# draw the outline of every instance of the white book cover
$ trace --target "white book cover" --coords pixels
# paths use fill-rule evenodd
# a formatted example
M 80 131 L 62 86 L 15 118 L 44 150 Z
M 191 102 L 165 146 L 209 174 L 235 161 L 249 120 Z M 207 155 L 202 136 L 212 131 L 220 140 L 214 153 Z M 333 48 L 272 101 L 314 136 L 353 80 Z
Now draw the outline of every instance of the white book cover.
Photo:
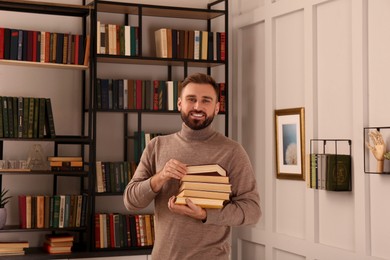
M 167 90 L 168 104 L 168 109 L 169 111 L 173 111 L 174 109 L 174 85 L 173 81 L 168 81 L 166 82 L 167 86 Z
M 126 56 L 130 56 L 131 54 L 131 43 L 130 30 L 130 26 L 127 25 L 123 28 L 125 28 L 125 54 Z

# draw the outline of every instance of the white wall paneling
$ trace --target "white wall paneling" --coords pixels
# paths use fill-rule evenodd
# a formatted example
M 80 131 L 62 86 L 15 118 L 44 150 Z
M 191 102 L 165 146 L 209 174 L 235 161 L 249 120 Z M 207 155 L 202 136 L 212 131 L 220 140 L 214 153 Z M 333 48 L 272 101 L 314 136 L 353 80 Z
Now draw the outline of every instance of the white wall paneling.
M 386 0 L 369 1 L 363 0 L 262 1 L 253 0 L 248 3 L 232 4 L 237 8 L 233 15 L 233 61 L 234 82 L 238 89 L 236 121 L 237 138 L 246 148 L 255 167 L 261 196 L 263 217 L 258 225 L 235 229 L 236 241 L 231 259 L 281 259 L 285 260 L 304 259 L 345 259 L 349 260 L 362 259 L 374 260 L 390 259 L 390 222 L 390 209 L 383 198 L 390 197 L 390 176 L 364 174 L 363 163 L 364 147 L 363 126 L 389 126 L 388 105 L 389 87 L 390 47 L 390 2 Z M 276 179 L 274 141 L 274 109 L 305 106 L 306 150 L 310 151 L 310 138 L 336 139 L 352 139 L 353 173 L 353 192 L 332 192 L 308 189 L 305 182 Z M 246 258 L 245 250 L 252 251 L 258 247 L 255 258 Z M 255 100 L 257 109 L 253 109 Z M 343 147 L 341 153 L 349 147 Z M 386 140 L 389 148 L 390 140 Z

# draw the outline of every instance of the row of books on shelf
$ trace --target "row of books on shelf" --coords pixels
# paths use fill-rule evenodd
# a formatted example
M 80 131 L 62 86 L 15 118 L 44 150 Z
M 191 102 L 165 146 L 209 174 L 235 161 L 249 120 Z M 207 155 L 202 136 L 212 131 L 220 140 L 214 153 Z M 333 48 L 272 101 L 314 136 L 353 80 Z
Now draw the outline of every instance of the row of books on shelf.
M 115 213 L 95 213 L 95 248 L 117 248 L 134 247 L 153 246 L 154 242 L 154 215 L 150 214 L 145 214 L 127 215 Z
M 162 28 L 155 31 L 156 56 L 162 58 L 187 59 L 217 61 L 224 61 L 226 53 L 226 32 L 218 32 L 194 30 L 180 30 L 168 28 Z
M 105 24 L 98 20 L 97 25 L 97 54 L 121 55 L 126 56 L 138 56 L 138 27 L 134 26 L 127 25 Z
M 26 229 L 35 228 L 63 228 L 82 227 L 86 225 L 87 195 L 18 195 L 19 220 L 20 228 Z
M 164 111 L 177 111 L 177 101 L 182 89 L 182 81 L 146 80 L 120 79 L 104 79 L 98 78 L 96 86 L 96 103 L 98 109 L 113 110 L 134 109 L 141 110 Z M 218 83 L 219 89 L 220 112 L 226 112 L 225 101 L 225 95 L 226 91 L 225 87 L 225 83 Z
M 351 162 L 351 155 L 341 154 L 311 154 L 309 159 L 310 163 L 310 168 L 309 175 L 307 179 L 307 185 L 309 188 L 325 190 L 334 191 L 352 191 Z
M 100 193 L 107 192 L 123 192 L 126 186 L 131 179 L 134 173 L 137 166 L 135 162 L 126 161 L 118 162 L 108 162 L 96 161 L 96 192 Z
M 28 241 L 8 241 L 4 242 L 0 242 L 0 256 L 22 255 L 26 254 L 25 253 L 25 249 L 30 247 L 28 246 L 30 246 Z
M 207 164 L 205 165 L 195 165 L 187 166 L 187 173 L 181 180 L 181 184 L 175 202 L 177 204 L 187 204 L 187 199 L 189 199 L 195 204 L 205 208 L 222 208 L 226 202 L 230 200 L 231 186 L 226 170 L 217 164 Z
M 55 137 L 55 129 L 51 101 L 49 98 L 19 97 L 0 96 L 0 137 L 21 138 L 34 138 Z
M 0 28 L 0 59 L 14 60 L 36 62 L 65 64 L 86 65 L 88 64 L 90 49 L 90 37 L 77 34 L 53 32 L 25 30 L 6 28 Z

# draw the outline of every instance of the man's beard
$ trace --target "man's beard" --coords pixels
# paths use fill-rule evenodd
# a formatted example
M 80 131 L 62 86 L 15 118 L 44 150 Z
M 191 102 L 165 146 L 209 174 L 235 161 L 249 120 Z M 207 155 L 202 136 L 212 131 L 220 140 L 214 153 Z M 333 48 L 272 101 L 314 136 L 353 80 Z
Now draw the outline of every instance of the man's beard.
M 195 119 L 190 119 L 190 113 L 202 113 L 204 112 L 192 111 L 191 111 L 187 114 L 185 114 L 182 110 L 181 113 L 181 117 L 183 121 L 187 126 L 193 130 L 200 130 L 205 128 L 211 124 L 214 118 L 214 115 L 207 117 L 207 114 L 205 120 L 203 121 Z

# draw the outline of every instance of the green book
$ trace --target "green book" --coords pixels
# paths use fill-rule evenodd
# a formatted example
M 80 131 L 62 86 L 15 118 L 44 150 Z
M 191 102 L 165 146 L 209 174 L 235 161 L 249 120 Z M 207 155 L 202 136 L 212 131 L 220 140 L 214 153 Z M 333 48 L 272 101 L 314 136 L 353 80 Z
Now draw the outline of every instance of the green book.
M 1 138 L 4 137 L 4 133 L 3 128 L 4 130 L 3 119 L 3 104 L 2 102 L 3 98 L 4 97 L 0 96 L 0 136 Z
M 28 135 L 27 133 L 28 138 L 33 138 L 33 134 L 34 120 L 34 108 L 35 98 L 30 98 L 29 101 L 29 106 L 28 123 Z
M 351 174 L 351 155 L 337 154 L 339 155 L 333 154 L 328 154 L 326 162 L 327 163 L 326 172 L 326 190 L 335 191 L 352 191 Z
M 7 97 L 7 101 L 8 121 L 8 125 L 9 137 L 15 137 L 14 134 L 14 120 L 13 113 L 14 115 L 13 106 L 13 98 L 11 97 Z
M 54 195 L 53 198 L 53 217 L 52 226 L 53 228 L 57 228 L 59 227 L 59 223 L 60 207 L 60 196 L 58 195 Z
M 18 98 L 16 97 L 12 97 L 13 115 L 13 137 L 16 138 L 18 137 L 18 113 L 19 115 L 18 108 Z
M 48 97 L 46 100 L 46 104 L 45 115 L 46 113 L 45 121 L 45 125 L 46 133 L 49 137 L 54 138 L 56 137 L 54 120 L 52 108 L 51 101 Z
M 39 98 L 39 106 L 38 131 L 38 137 L 40 138 L 44 138 L 45 121 L 46 113 L 45 109 L 46 107 L 46 99 L 44 98 Z
M 33 123 L 33 138 L 38 138 L 38 131 L 39 113 L 39 106 L 40 108 L 39 102 L 39 98 L 35 98 L 34 105 Z
M 18 97 L 17 100 L 18 113 L 17 116 L 18 121 L 17 122 L 17 136 L 18 138 L 22 138 L 23 136 L 23 124 L 24 106 L 24 101 L 23 97 Z
M 4 137 L 10 137 L 9 133 L 9 129 L 8 112 L 8 106 L 7 97 L 2 97 L 2 102 L 3 120 L 3 130 Z
M 23 98 L 23 129 L 22 136 L 23 138 L 27 138 L 28 137 L 28 133 L 29 115 L 29 103 L 30 99 L 28 97 L 24 97 L 26 98 Z

